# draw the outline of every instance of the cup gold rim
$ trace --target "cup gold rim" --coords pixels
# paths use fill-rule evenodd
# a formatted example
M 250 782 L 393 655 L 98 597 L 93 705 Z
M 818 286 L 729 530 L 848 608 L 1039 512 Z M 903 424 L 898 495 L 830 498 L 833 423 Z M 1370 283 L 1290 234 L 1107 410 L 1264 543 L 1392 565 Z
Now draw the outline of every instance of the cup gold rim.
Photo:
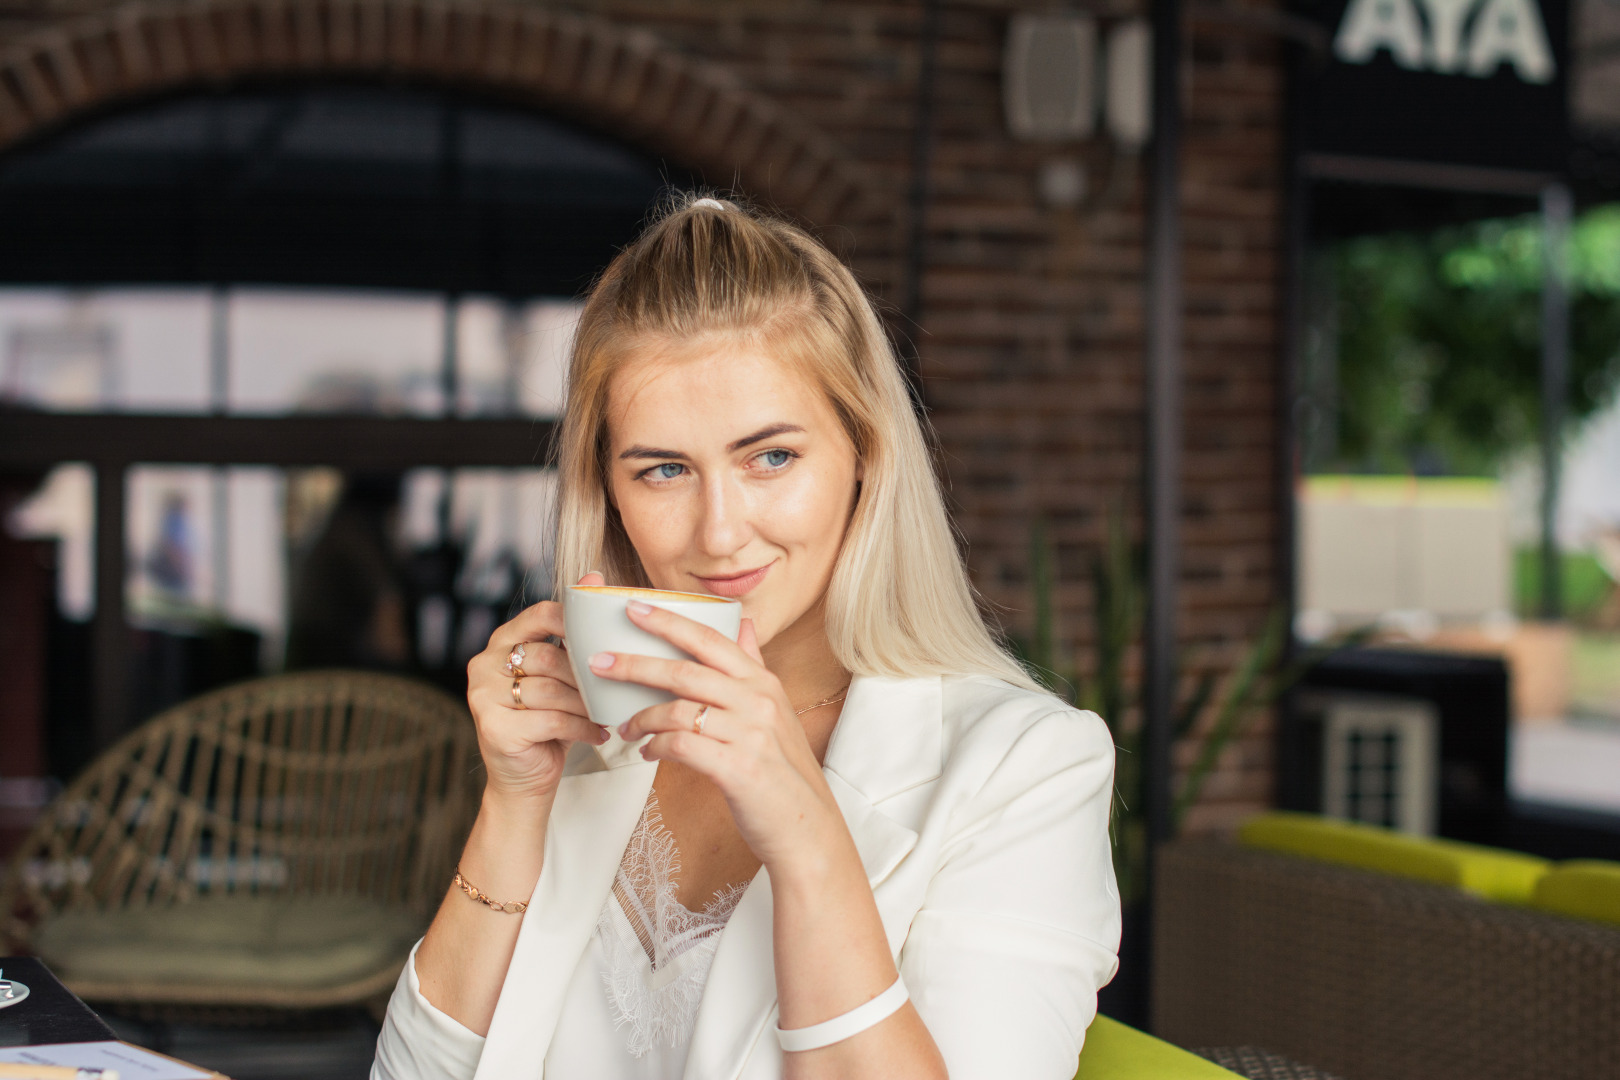
M 570 591 L 603 595 L 625 595 L 632 596 L 638 594 L 666 600 L 678 599 L 693 602 L 732 604 L 740 604 L 738 599 L 705 594 L 674 590 L 662 590 L 630 586 L 594 586 L 574 585 L 568 587 Z

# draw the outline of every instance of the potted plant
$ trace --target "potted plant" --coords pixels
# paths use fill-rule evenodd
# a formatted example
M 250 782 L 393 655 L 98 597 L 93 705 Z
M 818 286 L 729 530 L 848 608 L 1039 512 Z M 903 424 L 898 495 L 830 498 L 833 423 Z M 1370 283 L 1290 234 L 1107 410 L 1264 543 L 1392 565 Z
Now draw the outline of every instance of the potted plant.
M 1121 1021 L 1140 1026 L 1146 1019 L 1146 823 L 1143 811 L 1139 667 L 1134 661 L 1145 591 L 1142 552 L 1130 538 L 1123 513 L 1116 508 L 1107 514 L 1104 543 L 1090 556 L 1092 634 L 1089 653 L 1061 656 L 1053 594 L 1058 575 L 1055 550 L 1046 521 L 1037 517 L 1031 525 L 1029 555 L 1032 614 L 1030 635 L 1011 639 L 1016 652 L 1037 679 L 1072 705 L 1098 713 L 1108 725 L 1117 749 L 1114 804 L 1111 819 L 1113 859 L 1125 919 L 1120 973 L 1102 996 L 1104 1010 Z M 1353 632 L 1328 645 L 1284 657 L 1290 643 L 1285 610 L 1279 606 L 1268 615 L 1257 637 L 1245 647 L 1240 662 L 1224 674 L 1207 665 L 1192 671 L 1183 665 L 1173 723 L 1176 746 L 1192 746 L 1192 764 L 1177 779 L 1172 801 L 1172 828 L 1178 832 L 1225 749 L 1327 652 L 1360 642 L 1367 632 Z

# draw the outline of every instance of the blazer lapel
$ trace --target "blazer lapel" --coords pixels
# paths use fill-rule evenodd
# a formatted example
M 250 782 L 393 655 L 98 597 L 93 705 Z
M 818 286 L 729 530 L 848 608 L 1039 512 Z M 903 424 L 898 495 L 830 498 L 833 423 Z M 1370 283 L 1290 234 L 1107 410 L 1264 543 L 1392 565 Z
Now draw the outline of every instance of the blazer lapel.
M 940 777 L 943 766 L 943 687 L 940 677 L 894 678 L 870 676 L 857 678 L 851 684 L 844 711 L 830 741 L 823 770 L 841 776 L 865 801 L 875 804 Z
M 874 803 L 937 778 L 942 768 L 942 692 L 939 678 L 899 679 L 860 676 L 853 681 L 824 763 L 824 772 L 855 843 L 878 904 L 892 952 L 899 951 L 911 914 L 885 911 L 881 886 L 917 842 L 917 833 L 885 815 Z M 766 1026 L 774 1020 L 777 1000 L 773 955 L 773 907 L 768 873 L 762 868 L 749 886 L 722 933 L 697 1016 L 684 1073 L 685 1080 L 734 1080 L 762 1038 L 771 1040 L 761 1052 L 779 1054 Z
M 563 1008 L 566 990 L 590 937 L 630 837 L 641 815 L 656 772 L 656 764 L 630 758 L 627 748 L 611 747 L 616 753 L 578 764 L 598 770 L 567 776 L 560 783 L 548 829 L 543 868 L 520 932 L 474 1080 L 521 1080 L 541 1077 L 551 1038 Z
M 916 832 L 884 811 L 883 802 L 938 779 L 943 769 L 943 689 L 940 677 L 897 678 L 867 677 L 853 681 L 845 711 L 832 737 L 823 770 L 852 835 L 874 893 L 893 954 L 899 951 L 914 912 L 889 909 L 883 884 L 919 840 Z
M 712 962 L 692 1034 L 683 1076 L 687 1080 L 729 1080 L 737 1075 L 773 1012 L 776 999 L 773 953 L 773 906 L 768 873 L 761 867 L 728 919 Z

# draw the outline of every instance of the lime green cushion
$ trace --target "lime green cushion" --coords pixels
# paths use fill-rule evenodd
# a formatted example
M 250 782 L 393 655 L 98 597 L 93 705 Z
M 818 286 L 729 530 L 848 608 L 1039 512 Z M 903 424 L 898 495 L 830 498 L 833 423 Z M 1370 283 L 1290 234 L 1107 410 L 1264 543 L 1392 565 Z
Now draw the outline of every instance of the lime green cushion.
M 1532 899 L 1532 906 L 1542 910 L 1584 919 L 1620 924 L 1620 863 L 1582 860 L 1558 864 L 1538 881 Z
M 1231 1080 L 1236 1074 L 1182 1049 L 1099 1014 L 1087 1032 L 1074 1080 Z
M 278 898 L 273 896 L 237 895 L 205 898 L 173 906 L 105 911 L 69 910 L 43 923 L 33 940 L 36 951 L 62 978 L 87 982 L 252 985 L 265 988 L 310 990 L 337 987 L 371 976 L 403 959 L 422 930 L 422 920 L 408 911 L 353 897 Z
M 1239 841 L 1246 846 L 1290 854 L 1453 887 L 1502 903 L 1528 904 L 1540 878 L 1551 865 L 1545 860 L 1514 852 L 1446 840 L 1409 836 L 1378 827 L 1292 812 L 1270 812 L 1251 819 L 1239 828 Z

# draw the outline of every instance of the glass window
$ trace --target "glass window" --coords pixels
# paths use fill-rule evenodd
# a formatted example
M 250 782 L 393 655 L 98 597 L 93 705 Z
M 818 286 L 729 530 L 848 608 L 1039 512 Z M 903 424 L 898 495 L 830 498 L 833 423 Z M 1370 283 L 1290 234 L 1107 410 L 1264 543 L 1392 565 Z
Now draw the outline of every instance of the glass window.
M 458 411 L 462 416 L 493 415 L 559 416 L 562 410 L 569 352 L 582 305 L 578 301 L 548 299 L 519 304 L 507 303 L 488 298 L 462 299 L 457 308 Z
M 4 351 L 0 399 L 14 404 L 61 411 L 199 412 L 211 408 L 210 345 L 211 295 L 203 289 L 86 289 L 0 288 L 0 346 Z
M 691 186 L 679 169 L 558 118 L 454 91 L 298 80 L 274 85 L 204 89 L 95 115 L 0 157 L 0 406 L 54 412 L 273 417 L 312 414 L 508 420 L 559 416 L 580 294 L 639 228 L 670 183 Z M 416 456 L 364 473 L 330 468 L 275 469 L 235 463 L 225 429 L 198 425 L 207 464 L 125 463 L 123 590 L 131 649 L 98 652 L 95 643 L 120 639 L 113 612 L 96 610 L 96 471 L 78 460 L 112 451 L 69 445 L 43 481 L 33 472 L 10 478 L 8 531 L 51 543 L 56 602 L 48 613 L 47 690 L 37 721 L 49 734 L 52 768 L 65 778 L 109 735 L 184 697 L 254 673 L 330 664 L 399 671 L 463 691 L 465 660 L 516 607 L 544 595 L 550 580 L 547 528 L 553 478 L 522 453 L 511 469 L 414 469 Z
M 407 472 L 345 475 L 336 469 L 141 465 L 131 468 L 126 483 L 126 596 L 138 654 L 135 709 L 143 716 L 228 679 L 292 668 L 356 667 L 392 670 L 428 677 L 459 694 L 466 660 L 484 647 L 492 630 L 526 605 L 549 595 L 555 473 L 547 469 L 416 469 Z M 82 463 L 60 464 L 5 523 L 13 535 L 57 542 L 57 618 L 79 626 L 94 615 L 94 471 Z
M 446 362 L 455 364 L 456 412 L 463 416 L 557 416 L 561 412 L 569 351 L 581 303 L 553 297 L 510 301 L 480 295 L 455 300 L 453 341 L 446 331 L 447 299 L 440 295 L 357 290 L 243 287 L 227 289 L 0 289 L 0 401 L 44 410 L 269 415 L 307 412 L 429 416 L 443 415 Z
M 444 304 L 441 297 L 367 293 L 332 290 L 238 289 L 231 294 L 228 318 L 228 402 L 232 413 L 338 412 L 395 415 L 440 415 L 443 411 Z
M 1543 303 L 1549 241 L 1562 227 L 1525 206 L 1491 205 L 1489 215 L 1461 199 L 1426 221 L 1382 221 L 1368 211 L 1370 196 L 1326 186 L 1316 192 L 1320 232 L 1308 263 L 1299 419 L 1299 635 L 1311 641 L 1370 627 L 1375 645 L 1500 656 L 1511 678 L 1510 794 L 1517 799 L 1614 812 L 1620 803 L 1620 589 L 1620 205 L 1586 207 L 1570 223 L 1566 264 L 1569 313 L 1568 382 L 1563 394 L 1551 559 L 1542 550 L 1544 382 Z M 1384 193 L 1392 204 L 1435 207 L 1403 192 Z M 1560 574 L 1557 590 L 1542 589 L 1549 564 Z

